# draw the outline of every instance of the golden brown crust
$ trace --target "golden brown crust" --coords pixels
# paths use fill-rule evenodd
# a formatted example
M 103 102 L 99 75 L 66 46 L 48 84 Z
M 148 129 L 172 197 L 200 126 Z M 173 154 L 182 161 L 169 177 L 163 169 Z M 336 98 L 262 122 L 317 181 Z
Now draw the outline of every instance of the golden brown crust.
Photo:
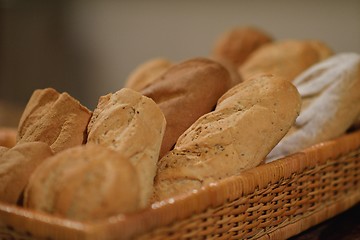
M 136 173 L 130 162 L 120 154 L 102 146 L 89 144 L 74 147 L 63 151 L 50 158 L 40 166 L 36 170 L 31 177 L 28 187 L 26 189 L 24 202 L 26 207 L 76 220 L 89 221 L 109 217 L 116 214 L 123 213 L 132 212 L 138 209 L 139 205 L 139 187 Z
M 112 149 L 120 153 L 130 161 L 135 168 L 139 178 L 141 202 L 139 206 L 144 207 L 149 204 L 149 200 L 153 193 L 153 182 L 156 172 L 156 166 L 159 156 L 159 152 L 165 129 L 166 121 L 164 115 L 154 101 L 131 89 L 124 88 L 113 94 L 109 94 L 100 98 L 99 103 L 95 110 L 88 126 L 88 143 L 94 143 L 102 145 Z
M 70 147 L 82 144 L 86 139 L 86 127 L 91 116 L 91 112 L 87 108 L 83 106 L 75 99 L 66 93 L 59 93 L 55 90 L 51 88 L 47 88 L 34 91 L 21 117 L 18 129 L 18 142 L 24 142 L 41 141 L 47 143 L 55 153 Z
M 34 170 L 47 158 L 53 155 L 52 151 L 48 145 L 42 142 L 30 142 L 26 143 L 18 144 L 10 149 L 4 149 L 0 150 L 0 172 L 0 201 L 9 202 L 7 203 L 16 204 L 24 189 L 27 184 L 30 177 Z
M 267 33 L 260 29 L 253 27 L 249 26 L 247 27 L 236 27 L 227 31 L 221 35 L 214 46 L 212 56 L 216 59 L 221 59 L 226 61 L 230 64 L 237 68 L 242 65 L 253 51 L 254 51 L 264 44 L 268 43 L 272 41 L 272 37 Z
M 166 128 L 160 153 L 160 158 L 172 149 L 178 138 L 186 129 L 202 115 L 209 112 L 215 107 L 217 99 L 230 87 L 231 81 L 229 73 L 223 66 L 216 62 L 205 58 L 195 58 L 177 64 L 173 66 L 161 76 L 161 80 L 151 85 L 142 91 L 143 94 L 153 99 L 158 105 L 164 114 L 167 122 Z
M 300 110 L 301 100 L 296 88 L 288 81 L 277 78 L 271 75 L 260 75 L 249 81 L 244 82 L 232 88 L 221 97 L 215 110 L 201 117 L 183 134 L 179 138 L 173 150 L 163 157 L 159 162 L 158 171 L 155 182 L 155 199 L 160 200 L 197 188 L 226 177 L 238 174 L 242 171 L 256 166 L 262 163 L 265 157 L 287 132 L 294 122 Z
M 125 83 L 124 87 L 132 89 L 136 91 L 140 91 L 142 90 L 159 79 L 158 77 L 162 74 L 174 64 L 170 61 L 164 58 L 153 58 L 155 59 L 151 59 L 140 65 L 131 72 L 128 78 Z
M 231 83 L 229 88 L 230 88 L 242 82 L 243 80 L 238 71 L 237 67 L 236 67 L 231 63 L 230 62 L 223 59 L 212 59 L 215 61 L 219 63 L 228 71 L 230 75 Z
M 332 51 L 326 44 L 319 41 L 308 40 L 283 40 L 265 44 L 253 53 L 243 65 L 239 67 L 240 74 L 245 81 L 255 75 L 263 73 L 269 73 L 287 80 L 289 81 L 293 81 L 295 77 L 312 65 L 323 60 L 332 55 Z

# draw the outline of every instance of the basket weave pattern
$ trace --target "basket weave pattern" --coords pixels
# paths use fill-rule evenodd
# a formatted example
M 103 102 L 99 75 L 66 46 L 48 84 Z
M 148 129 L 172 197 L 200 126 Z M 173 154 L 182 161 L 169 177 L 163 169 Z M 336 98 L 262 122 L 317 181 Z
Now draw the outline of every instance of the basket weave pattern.
M 348 195 L 355 194 L 359 196 L 360 164 L 360 151 L 358 150 L 350 153 L 337 159 L 331 159 L 325 164 L 313 167 L 299 174 L 292 174 L 290 178 L 284 179 L 281 182 L 270 184 L 265 188 L 257 190 L 253 193 L 234 200 L 216 208 L 212 208 L 190 218 L 174 224 L 170 227 L 160 228 L 139 238 L 141 239 L 192 239 L 196 238 L 207 239 L 248 239 L 261 237 L 272 231 L 298 221 L 307 216 L 313 215 L 318 211 L 342 198 L 347 198 Z
M 120 215 L 103 220 L 85 223 L 72 221 L 6 204 L 0 202 L 0 239 L 23 240 L 42 239 L 46 240 L 65 239 L 93 240 L 130 239 L 280 239 L 286 239 L 346 210 L 360 202 L 360 130 L 334 140 L 319 144 L 296 154 L 284 158 L 243 172 L 239 175 L 225 179 L 202 189 L 154 204 L 150 207 L 134 214 Z

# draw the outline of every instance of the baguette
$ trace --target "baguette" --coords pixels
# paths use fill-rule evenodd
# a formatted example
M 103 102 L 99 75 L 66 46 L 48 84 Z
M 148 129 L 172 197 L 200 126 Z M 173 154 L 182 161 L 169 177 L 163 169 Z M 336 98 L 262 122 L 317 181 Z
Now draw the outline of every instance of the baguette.
M 262 46 L 251 54 L 251 55 L 242 66 L 239 67 L 240 74 L 245 81 L 255 75 L 263 73 L 269 73 L 287 80 L 291 81 L 302 72 L 314 64 L 319 62 L 331 56 L 333 52 L 326 44 L 320 41 L 310 40 L 284 40 L 280 41 L 272 42 Z
M 261 46 L 265 44 L 273 41 L 271 36 L 267 33 L 255 27 L 248 26 L 246 27 L 236 27 L 229 30 L 223 33 L 217 40 L 212 50 L 212 56 L 216 59 L 220 59 L 227 62 L 237 68 L 243 64 L 252 52 L 259 48 Z
M 154 100 L 164 114 L 167 123 L 160 152 L 160 158 L 173 148 L 179 136 L 201 116 L 213 110 L 219 97 L 230 87 L 231 81 L 228 71 L 220 64 L 212 60 L 204 58 L 194 58 L 177 64 L 168 69 L 162 76 L 160 80 L 141 91 L 142 94 Z
M 147 61 L 139 66 L 131 72 L 128 78 L 125 83 L 124 87 L 132 89 L 136 91 L 140 91 L 157 81 L 162 74 L 174 64 L 168 60 L 164 58 L 155 58 Z
M 155 190 L 154 201 L 162 200 L 194 189 L 198 189 L 208 184 L 239 173 L 263 163 L 266 156 L 292 126 L 300 110 L 301 101 L 299 93 L 290 82 L 271 75 L 262 75 L 239 84 L 228 91 L 220 98 L 215 110 L 201 117 L 185 132 L 179 138 L 174 148 L 159 161 L 157 175 L 155 179 Z

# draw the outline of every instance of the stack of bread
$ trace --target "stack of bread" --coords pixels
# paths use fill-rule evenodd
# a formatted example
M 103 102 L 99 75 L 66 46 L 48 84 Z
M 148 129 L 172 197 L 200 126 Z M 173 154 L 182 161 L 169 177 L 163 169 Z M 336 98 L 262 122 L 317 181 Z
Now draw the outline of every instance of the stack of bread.
M 312 40 L 274 40 L 268 33 L 253 27 L 233 28 L 221 35 L 215 44 L 210 56 L 192 58 L 177 63 L 164 58 L 154 58 L 140 65 L 129 76 L 123 88 L 100 97 L 96 108 L 91 111 L 67 93 L 60 93 L 51 88 L 35 90 L 24 110 L 15 133 L 5 129 L 0 129 L 0 200 L 9 203 L 71 219 L 85 221 L 104 218 L 118 214 L 135 212 L 156 202 L 190 192 L 257 166 L 303 149 L 313 144 L 339 136 L 360 122 L 360 58 L 357 53 L 335 54 L 324 42 Z

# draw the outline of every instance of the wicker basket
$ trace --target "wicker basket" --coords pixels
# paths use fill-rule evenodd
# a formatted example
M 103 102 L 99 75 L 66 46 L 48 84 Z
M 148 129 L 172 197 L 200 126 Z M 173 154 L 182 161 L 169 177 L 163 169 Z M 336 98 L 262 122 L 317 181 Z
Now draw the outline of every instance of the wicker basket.
M 135 214 L 115 216 L 102 221 L 95 221 L 86 223 L 71 221 L 9 205 L 0 203 L 0 239 L 110 239 L 286 239 L 346 210 L 360 201 L 360 130 L 334 140 L 316 145 L 306 150 L 277 161 L 246 171 L 238 176 L 229 178 L 200 190 L 165 201 L 154 204 L 149 208 Z

